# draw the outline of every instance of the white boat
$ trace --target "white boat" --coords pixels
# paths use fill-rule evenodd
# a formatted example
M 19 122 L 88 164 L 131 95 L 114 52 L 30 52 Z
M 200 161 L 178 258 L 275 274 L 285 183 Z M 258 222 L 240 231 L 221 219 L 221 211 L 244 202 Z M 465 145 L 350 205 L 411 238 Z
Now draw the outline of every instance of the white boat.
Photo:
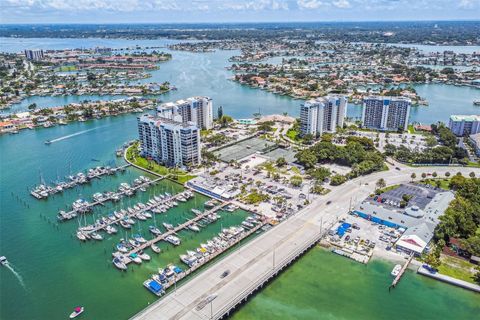
M 395 265 L 395 266 L 391 272 L 391 275 L 395 277 L 398 276 L 402 268 L 402 265 L 399 264 Z
M 190 224 L 188 227 L 189 229 L 193 231 L 198 232 L 200 231 L 200 229 L 197 225 L 193 224 Z
M 133 253 L 129 255 L 129 258 L 134 262 L 138 264 L 141 264 L 142 263 L 142 259 L 137 255 L 139 254 Z
M 146 261 L 150 261 L 151 259 L 151 257 L 147 254 L 142 251 L 141 250 L 138 254 L 138 255 L 142 260 Z
M 163 222 L 163 226 L 168 230 L 170 230 L 174 229 L 173 225 L 172 224 L 164 223 Z
M 115 266 L 116 267 L 121 270 L 127 270 L 127 266 L 122 260 L 118 258 L 114 258 L 113 261 L 113 262 Z
M 84 312 L 84 307 L 78 307 L 74 308 L 74 311 L 70 314 L 69 318 L 71 319 L 75 318 Z
M 8 261 L 6 257 L 5 256 L 1 256 L 0 259 L 0 264 L 4 266 L 6 266 L 8 263 Z
M 158 236 L 158 235 L 162 234 L 161 230 L 158 228 L 154 226 L 149 226 L 149 231 L 153 234 Z
M 79 240 L 84 241 L 87 239 L 84 233 L 79 231 L 76 235 Z
M 172 235 L 170 235 L 166 237 L 165 240 L 170 243 L 176 246 L 180 245 L 181 242 L 179 238 Z
M 90 234 L 91 238 L 95 240 L 103 240 L 103 237 L 99 234 L 95 232 L 94 232 Z
M 204 213 L 203 212 L 197 209 L 194 208 L 190 210 L 196 215 L 200 215 Z
M 151 247 L 152 251 L 156 253 L 160 253 L 161 251 L 161 249 L 157 246 L 154 244 L 152 244 Z

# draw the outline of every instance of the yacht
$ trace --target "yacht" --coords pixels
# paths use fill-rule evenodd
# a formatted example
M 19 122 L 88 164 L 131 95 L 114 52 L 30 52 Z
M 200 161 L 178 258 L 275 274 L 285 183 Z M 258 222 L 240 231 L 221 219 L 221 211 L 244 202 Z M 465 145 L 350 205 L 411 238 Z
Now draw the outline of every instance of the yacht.
M 180 245 L 181 242 L 179 238 L 175 236 L 171 235 L 170 235 L 166 237 L 165 240 L 170 243 L 176 246 Z
M 148 241 L 139 234 L 134 234 L 133 236 L 134 240 L 138 241 L 140 243 L 145 243 Z
M 8 263 L 8 261 L 6 257 L 5 256 L 1 256 L 0 259 L 0 264 L 4 266 L 6 266 Z
M 204 213 L 203 212 L 197 209 L 194 208 L 190 210 L 196 215 L 200 215 Z
M 128 248 L 126 247 L 124 243 L 120 243 L 116 245 L 116 248 L 119 252 L 126 253 L 128 252 Z
M 120 220 L 119 222 L 122 227 L 126 229 L 130 229 L 131 227 L 131 225 L 124 220 Z

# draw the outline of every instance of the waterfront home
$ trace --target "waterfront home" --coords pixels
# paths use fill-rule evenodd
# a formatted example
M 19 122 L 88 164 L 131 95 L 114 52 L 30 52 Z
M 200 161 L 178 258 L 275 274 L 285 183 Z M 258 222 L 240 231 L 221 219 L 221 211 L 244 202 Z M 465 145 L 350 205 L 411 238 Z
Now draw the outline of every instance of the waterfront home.
M 15 125 L 10 121 L 3 121 L 5 122 L 0 122 L 0 133 L 6 133 L 15 131 L 17 129 Z

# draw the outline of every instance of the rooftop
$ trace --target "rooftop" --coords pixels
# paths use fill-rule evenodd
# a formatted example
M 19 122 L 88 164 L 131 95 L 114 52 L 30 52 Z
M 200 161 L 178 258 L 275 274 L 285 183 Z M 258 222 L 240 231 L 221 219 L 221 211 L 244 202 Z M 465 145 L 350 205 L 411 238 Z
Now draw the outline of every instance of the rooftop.
M 480 121 L 480 115 L 451 115 L 450 118 L 453 121 L 467 121 L 471 122 L 476 121 Z

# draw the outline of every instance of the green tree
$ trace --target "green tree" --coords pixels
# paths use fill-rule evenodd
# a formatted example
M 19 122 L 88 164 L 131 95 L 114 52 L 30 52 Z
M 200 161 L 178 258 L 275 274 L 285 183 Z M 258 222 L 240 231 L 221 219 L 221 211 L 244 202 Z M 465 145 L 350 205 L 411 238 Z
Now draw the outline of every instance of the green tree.
M 428 176 L 427 175 L 426 173 L 422 173 L 421 175 L 422 179 L 424 179 Z
M 446 171 L 448 172 L 445 172 L 445 175 L 447 178 L 451 175 L 450 172 Z
M 37 104 L 35 103 L 33 103 L 28 106 L 28 110 L 34 111 L 37 107 Z
M 377 180 L 376 185 L 377 189 L 382 189 L 386 187 L 386 183 L 384 179 L 382 178 L 381 178 Z
M 416 174 L 414 173 L 411 174 L 411 179 L 412 181 L 415 180 L 416 176 Z
M 298 187 L 302 184 L 303 180 L 301 176 L 297 175 L 295 175 L 290 178 L 290 182 L 294 187 Z
M 475 172 L 471 171 L 473 172 L 470 172 L 469 176 L 472 178 L 476 177 L 475 176 Z
M 432 175 L 432 177 L 436 178 L 438 176 L 437 172 L 433 172 Z
M 332 176 L 330 183 L 331 185 L 335 186 L 343 184 L 345 181 L 346 183 L 346 177 L 342 175 L 338 174 L 335 174 L 337 175 Z
M 432 251 L 426 255 L 424 260 L 427 264 L 436 269 L 440 266 L 441 262 L 439 256 L 435 250 Z
M 276 160 L 276 164 L 278 167 L 282 167 L 288 164 L 287 163 L 287 162 L 284 157 L 280 157 Z

